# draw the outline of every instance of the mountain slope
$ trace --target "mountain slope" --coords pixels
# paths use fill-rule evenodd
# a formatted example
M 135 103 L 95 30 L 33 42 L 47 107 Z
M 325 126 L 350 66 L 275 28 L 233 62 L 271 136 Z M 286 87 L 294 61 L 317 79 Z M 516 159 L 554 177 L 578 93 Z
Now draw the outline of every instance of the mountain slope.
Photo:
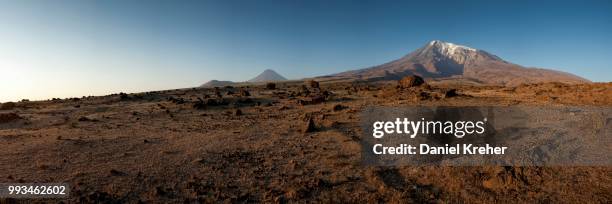
M 258 82 L 277 81 L 283 81 L 287 80 L 287 79 L 276 72 L 270 69 L 266 69 L 266 70 L 254 78 L 250 80 L 247 81 L 250 82 Z
M 200 87 L 216 87 L 231 86 L 235 84 L 235 82 L 229 81 L 209 80 L 211 81 L 206 82 L 206 83 L 201 85 Z
M 558 71 L 536 68 L 527 68 L 505 61 L 499 57 L 485 51 L 451 43 L 434 40 L 423 47 L 399 59 L 380 65 L 369 68 L 339 73 L 331 76 L 332 77 L 353 78 L 371 80 L 393 80 L 398 79 L 404 76 L 413 74 L 431 78 L 462 78 L 487 84 L 510 85 L 517 85 L 523 83 L 534 83 L 555 81 L 569 83 L 584 83 L 589 81 L 580 77 L 571 74 Z

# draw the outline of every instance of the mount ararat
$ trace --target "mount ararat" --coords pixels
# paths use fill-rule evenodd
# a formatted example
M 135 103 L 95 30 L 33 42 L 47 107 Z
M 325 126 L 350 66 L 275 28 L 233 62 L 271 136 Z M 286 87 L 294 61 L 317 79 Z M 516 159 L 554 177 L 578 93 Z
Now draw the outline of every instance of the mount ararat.
M 318 79 L 356 79 L 372 81 L 397 80 L 404 76 L 411 75 L 418 75 L 425 78 L 436 79 L 457 79 L 466 80 L 474 83 L 513 86 L 525 83 L 560 82 L 572 84 L 581 83 L 587 83 L 591 81 L 572 74 L 553 70 L 538 68 L 529 68 L 506 61 L 497 56 L 485 51 L 442 41 L 434 40 L 423 47 L 418 49 L 399 59 L 377 66 L 320 77 Z

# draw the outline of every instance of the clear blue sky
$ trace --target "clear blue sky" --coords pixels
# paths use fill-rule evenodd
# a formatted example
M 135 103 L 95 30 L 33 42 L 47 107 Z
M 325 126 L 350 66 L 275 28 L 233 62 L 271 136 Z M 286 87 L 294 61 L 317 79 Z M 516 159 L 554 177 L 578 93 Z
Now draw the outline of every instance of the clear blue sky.
M 594 81 L 612 81 L 612 1 L 433 1 L 426 3 L 422 1 L 265 1 L 261 0 L 186 1 L 83 0 L 63 1 L 0 0 L 0 101 L 78 96 L 192 87 L 213 79 L 240 81 L 247 80 L 265 69 L 273 69 L 285 76 L 292 79 L 328 74 L 380 64 L 400 57 L 434 39 L 451 42 L 489 51 L 509 61 L 526 66 L 552 68 L 576 74 Z

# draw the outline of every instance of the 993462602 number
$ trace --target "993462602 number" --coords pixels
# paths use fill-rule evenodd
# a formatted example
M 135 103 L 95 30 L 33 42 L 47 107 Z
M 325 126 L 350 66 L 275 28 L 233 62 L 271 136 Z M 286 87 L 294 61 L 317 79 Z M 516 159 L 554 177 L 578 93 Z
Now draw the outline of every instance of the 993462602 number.
M 63 197 L 68 195 L 69 189 L 67 184 L 42 184 L 30 183 L 26 184 L 22 183 L 16 183 L 12 184 L 0 184 L 0 197 L 25 198 L 44 198 L 59 197 Z

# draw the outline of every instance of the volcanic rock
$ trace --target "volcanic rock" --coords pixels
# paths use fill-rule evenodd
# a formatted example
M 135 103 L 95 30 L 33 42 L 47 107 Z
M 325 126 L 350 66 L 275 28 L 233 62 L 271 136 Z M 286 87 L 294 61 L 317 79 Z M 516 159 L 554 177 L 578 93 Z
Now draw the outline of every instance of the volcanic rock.
M 457 90 L 455 89 L 449 89 L 451 90 L 447 90 L 445 93 L 444 98 L 448 98 L 458 96 Z
M 306 115 L 305 118 L 306 123 L 303 125 L 302 130 L 303 133 L 313 132 L 316 131 L 316 127 L 315 126 L 314 121 L 311 115 Z
M 96 122 L 99 120 L 94 118 L 93 118 L 89 116 L 83 116 L 79 118 L 78 121 L 85 122 Z
M 333 106 L 333 111 L 340 111 L 345 109 L 349 107 L 339 104 L 337 104 Z
M 0 123 L 7 123 L 21 119 L 23 118 L 21 117 L 15 113 L 3 113 L 1 114 L 0 115 Z
M 249 91 L 245 89 L 241 89 L 240 94 L 242 96 L 251 96 L 250 92 Z
M 318 82 L 314 80 L 311 80 L 308 82 L 311 88 L 315 88 L 316 89 L 320 88 L 319 82 Z
M 401 88 L 409 88 L 419 86 L 425 83 L 425 81 L 419 76 L 413 75 L 411 76 L 407 76 L 403 78 L 399 81 L 399 84 Z
M 276 85 L 277 84 L 273 83 L 269 82 L 271 83 L 266 83 L 266 89 L 272 90 L 276 89 Z

